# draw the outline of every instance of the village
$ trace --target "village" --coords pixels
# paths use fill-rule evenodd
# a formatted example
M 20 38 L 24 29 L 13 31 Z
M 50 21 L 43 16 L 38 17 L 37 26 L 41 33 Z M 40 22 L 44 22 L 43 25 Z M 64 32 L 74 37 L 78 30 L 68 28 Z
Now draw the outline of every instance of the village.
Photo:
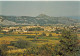
M 1 27 L 2 30 L 0 31 L 8 33 L 8 32 L 12 33 L 10 32 L 14 33 L 25 34 L 34 32 L 38 31 L 36 32 L 47 32 L 60 33 L 61 30 L 65 28 L 69 28 L 74 30 L 75 31 L 80 32 L 80 28 L 78 27 L 72 26 L 66 27 L 56 26 L 58 27 L 54 26 L 41 26 L 37 25 L 39 26 L 19 26 L 13 27 L 15 26 L 7 27 Z

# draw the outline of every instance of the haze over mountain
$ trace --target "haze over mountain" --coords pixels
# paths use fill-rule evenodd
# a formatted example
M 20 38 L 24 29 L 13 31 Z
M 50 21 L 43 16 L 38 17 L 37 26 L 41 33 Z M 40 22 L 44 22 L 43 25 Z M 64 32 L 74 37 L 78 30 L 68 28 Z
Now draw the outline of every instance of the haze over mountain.
M 27 16 L 7 16 L 1 15 L 0 18 L 0 24 L 3 25 L 21 25 L 34 24 L 41 24 L 39 25 L 48 24 L 66 24 L 67 25 L 76 23 L 80 23 L 80 19 L 74 19 L 70 17 L 54 17 L 43 14 L 41 14 L 35 17 Z

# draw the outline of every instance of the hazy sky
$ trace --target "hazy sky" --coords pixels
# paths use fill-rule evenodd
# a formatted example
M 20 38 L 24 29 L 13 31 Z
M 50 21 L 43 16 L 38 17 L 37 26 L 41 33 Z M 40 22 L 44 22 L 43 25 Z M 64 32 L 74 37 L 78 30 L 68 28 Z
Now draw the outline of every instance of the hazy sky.
M 37 1 L 39 2 L 33 1 L 34 2 L 30 1 L 11 1 L 13 2 L 7 1 L 5 1 L 1 2 L 0 0 L 0 15 L 10 15 L 23 16 L 36 16 L 40 14 L 45 14 L 51 16 L 80 16 L 80 2 L 78 1 L 73 2 L 71 1 L 72 2 L 68 1 L 70 2 L 66 1 L 65 2 L 61 1 L 60 2 L 58 1 L 59 2 L 52 1 L 54 2 L 50 1 L 47 1 L 43 2 Z

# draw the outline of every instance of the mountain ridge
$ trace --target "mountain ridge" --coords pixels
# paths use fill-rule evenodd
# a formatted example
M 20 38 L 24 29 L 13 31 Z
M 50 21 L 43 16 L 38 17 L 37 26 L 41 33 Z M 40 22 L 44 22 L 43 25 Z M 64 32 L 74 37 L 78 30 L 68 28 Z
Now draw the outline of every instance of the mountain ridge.
M 41 14 L 35 17 L 29 16 L 8 16 L 0 15 L 0 19 L 4 20 L 3 21 L 2 23 L 1 21 L 0 24 L 3 23 L 1 24 L 5 25 L 7 24 L 8 25 L 12 24 L 10 25 L 21 25 L 34 24 L 43 24 L 41 25 L 46 24 L 64 24 L 68 25 L 69 24 L 80 23 L 80 19 L 74 19 L 70 17 L 54 17 L 43 14 Z M 6 24 L 5 24 L 4 23 L 5 19 L 6 20 Z

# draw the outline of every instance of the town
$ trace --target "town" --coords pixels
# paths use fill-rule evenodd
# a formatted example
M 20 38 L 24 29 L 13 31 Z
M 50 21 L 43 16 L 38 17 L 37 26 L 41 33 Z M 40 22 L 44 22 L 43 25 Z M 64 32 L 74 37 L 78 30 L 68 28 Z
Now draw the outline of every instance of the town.
M 80 29 L 79 27 L 72 26 L 64 27 L 60 26 L 62 27 L 58 26 L 57 27 L 55 26 L 41 26 L 37 25 L 39 26 L 19 26 L 21 27 L 18 26 L 14 27 L 16 26 L 8 27 L 0 27 L 3 29 L 0 31 L 8 33 L 9 32 L 16 33 L 25 34 L 29 32 L 37 31 L 41 31 L 45 32 L 45 31 L 49 32 L 53 32 L 58 31 L 58 32 L 63 29 L 65 28 L 69 28 L 75 30 L 77 30 L 79 33 Z

